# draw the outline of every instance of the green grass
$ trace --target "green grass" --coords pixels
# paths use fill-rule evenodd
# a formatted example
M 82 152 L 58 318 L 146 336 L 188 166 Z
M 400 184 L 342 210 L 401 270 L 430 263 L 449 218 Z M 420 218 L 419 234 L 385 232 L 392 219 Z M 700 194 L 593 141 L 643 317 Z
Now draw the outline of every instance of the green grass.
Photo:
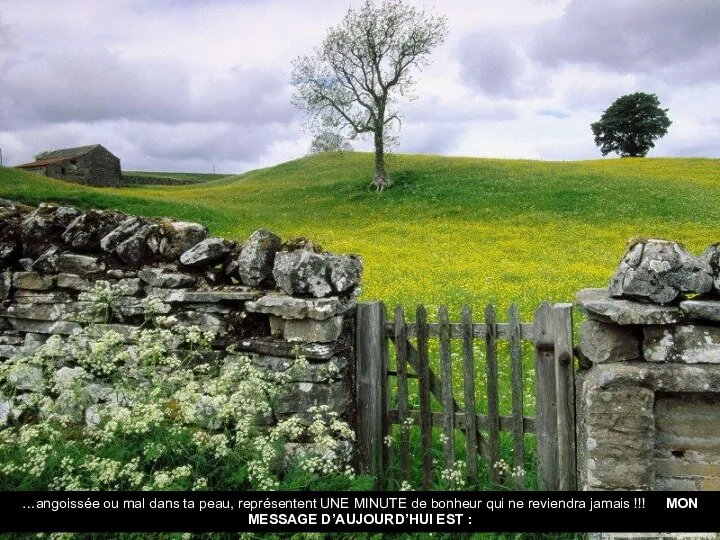
M 147 186 L 117 189 L 87 187 L 0 168 L 0 196 L 31 203 L 49 200 L 85 207 L 117 209 L 142 215 L 198 221 L 208 226 L 213 234 L 243 240 L 256 228 L 268 228 L 286 239 L 304 235 L 331 251 L 362 254 L 365 264 L 362 299 L 383 299 L 390 309 L 401 303 L 412 321 L 417 303 L 426 305 L 430 321 L 437 318 L 438 305 L 448 304 L 452 320 L 458 321 L 462 303 L 469 303 L 478 319 L 489 301 L 498 306 L 498 320 L 506 320 L 505 312 L 513 301 L 519 305 L 522 320 L 529 321 L 541 301 L 572 301 L 577 289 L 606 286 L 631 237 L 658 237 L 678 240 L 696 254 L 720 238 L 720 159 L 651 158 L 558 162 L 461 158 L 419 155 L 389 155 L 388 165 L 394 187 L 378 194 L 370 186 L 373 162 L 371 153 L 317 154 L 264 169 L 185 186 Z M 505 360 L 500 361 L 500 414 L 510 412 L 509 375 Z M 525 352 L 527 414 L 534 412 L 531 352 Z M 477 367 L 478 408 L 483 409 L 484 368 Z M 527 487 L 532 487 L 533 467 L 529 464 Z M 453 365 L 460 365 L 459 352 L 453 351 Z M 510 460 L 509 445 L 504 444 L 503 457 Z M 482 344 L 478 344 L 477 359 L 483 360 Z M 462 439 L 455 443 L 462 458 Z M 461 402 L 462 390 L 456 385 L 456 395 Z
M 183 181 L 187 183 L 200 183 L 230 176 L 226 174 L 200 173 L 165 172 L 132 171 L 124 171 L 122 175 L 141 177 L 158 178 L 170 178 Z
M 697 253 L 720 237 L 720 159 L 626 159 L 571 162 L 551 162 L 402 155 L 390 155 L 389 168 L 395 186 L 379 194 L 370 188 L 372 155 L 356 153 L 316 155 L 240 175 L 225 177 L 187 186 L 147 186 L 118 189 L 81 186 L 0 168 L 0 196 L 34 203 L 49 199 L 85 207 L 113 208 L 149 216 L 164 216 L 201 221 L 215 234 L 243 240 L 254 228 L 268 228 L 284 237 L 307 236 L 332 251 L 360 253 L 365 261 L 362 299 L 382 299 L 391 307 L 400 302 L 411 312 L 417 303 L 424 303 L 433 318 L 440 303 L 447 303 L 455 319 L 465 301 L 479 314 L 487 302 L 494 301 L 503 312 L 516 301 L 526 321 L 541 301 L 569 301 L 581 287 L 606 285 L 631 236 L 663 237 L 678 240 Z

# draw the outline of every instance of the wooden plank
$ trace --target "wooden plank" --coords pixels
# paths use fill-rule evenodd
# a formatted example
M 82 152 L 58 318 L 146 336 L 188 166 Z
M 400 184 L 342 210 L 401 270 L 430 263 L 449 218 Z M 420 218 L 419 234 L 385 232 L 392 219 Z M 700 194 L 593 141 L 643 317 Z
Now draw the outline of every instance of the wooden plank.
M 554 341 L 550 333 L 550 305 L 545 301 L 537 310 L 534 317 L 536 400 L 536 416 L 535 421 L 536 427 L 538 466 L 537 473 L 538 489 L 556 491 L 558 487 L 557 452 L 557 417 L 556 394 L 556 375 L 554 361 Z
M 572 304 L 566 303 L 556 304 L 552 309 L 550 322 L 551 334 L 554 338 L 556 382 L 557 418 L 558 474 L 558 489 L 562 491 L 576 490 L 575 409 L 574 377 L 572 313 Z
M 410 476 L 409 426 L 407 422 L 409 410 L 408 402 L 407 343 L 406 327 L 403 308 L 402 306 L 397 306 L 395 310 L 395 318 L 394 322 L 395 328 L 396 359 L 397 367 L 398 406 L 400 429 L 400 445 L 399 443 L 401 480 L 408 481 Z
M 472 315 L 470 306 L 464 305 L 462 309 L 463 339 L 463 358 L 464 390 L 466 421 L 466 448 L 468 475 L 474 485 L 478 485 L 478 467 L 477 460 L 478 436 L 476 414 L 475 385 L 474 356 L 472 326 Z
M 498 391 L 497 360 L 497 354 L 496 345 L 497 339 L 495 323 L 495 309 L 490 303 L 485 311 L 486 337 L 486 367 L 487 385 L 488 415 L 490 423 L 488 433 L 489 460 L 491 479 L 494 486 L 499 486 L 501 481 L 500 470 L 496 465 L 500 461 L 499 438 L 499 414 Z
M 496 334 L 498 339 L 508 339 L 510 334 L 510 327 L 509 323 L 496 323 Z M 533 328 L 533 323 L 521 323 L 521 338 L 534 341 Z M 463 337 L 463 327 L 462 323 L 450 323 L 450 337 L 459 339 Z M 484 339 L 487 330 L 485 324 L 480 323 L 476 323 L 472 325 L 474 338 Z M 428 323 L 428 337 L 439 337 L 439 323 Z M 407 331 L 408 337 L 416 337 L 417 333 L 416 328 L 414 323 L 407 323 Z M 388 337 L 394 336 L 394 327 L 392 323 L 388 323 L 386 329 Z
M 500 431 L 511 433 L 513 431 L 515 419 L 511 416 L 500 416 L 499 421 Z M 479 431 L 487 431 L 490 425 L 490 421 L 488 416 L 484 414 L 475 414 L 475 422 Z M 456 429 L 465 429 L 469 419 L 465 412 L 456 412 L 454 415 L 454 424 Z M 531 417 L 523 417 L 523 427 L 525 433 L 535 433 L 535 419 Z M 431 415 L 431 420 L 430 425 L 434 427 L 443 427 L 443 413 L 434 411 Z M 399 413 L 395 409 L 388 411 L 388 418 L 390 423 L 395 424 L 399 424 Z M 420 421 L 420 414 L 418 410 L 409 410 L 409 416 L 415 424 L 419 425 Z
M 417 373 L 419 378 L 420 400 L 420 421 L 422 445 L 423 469 L 423 489 L 430 489 L 432 481 L 431 431 L 430 404 L 430 374 L 428 354 L 428 342 L 426 320 L 426 311 L 423 305 L 419 305 L 416 314 L 416 320 L 418 351 L 418 358 Z
M 388 434 L 387 407 L 387 375 L 387 341 L 385 333 L 386 309 L 382 302 L 358 303 L 356 318 L 356 403 L 358 458 L 360 470 L 376 478 L 379 487 L 384 486 L 385 472 L 387 467 L 385 438 Z
M 524 440 L 523 417 L 523 379 L 521 337 L 518 308 L 516 304 L 512 304 L 509 310 L 509 316 L 510 334 L 509 338 L 510 346 L 511 382 L 512 395 L 513 441 L 513 465 L 515 470 L 524 470 Z M 514 479 L 515 488 L 519 490 L 524 489 L 524 477 L 518 474 Z
M 449 320 L 447 307 L 443 305 L 439 307 L 440 341 L 440 363 L 443 394 L 443 416 L 444 420 L 443 425 L 445 470 L 452 471 L 454 467 L 454 457 L 455 453 L 454 440 L 454 407 L 451 358 L 451 350 L 449 330 Z

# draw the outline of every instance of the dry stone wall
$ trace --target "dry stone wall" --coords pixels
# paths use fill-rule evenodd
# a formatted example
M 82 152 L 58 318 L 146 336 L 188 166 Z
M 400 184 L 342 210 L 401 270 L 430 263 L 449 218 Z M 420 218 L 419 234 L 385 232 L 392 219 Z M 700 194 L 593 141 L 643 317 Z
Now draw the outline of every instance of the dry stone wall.
M 607 289 L 586 289 L 577 294 L 577 303 L 588 316 L 580 331 L 581 367 L 577 387 L 579 488 L 584 489 L 616 490 L 621 489 L 720 490 L 720 266 L 719 247 L 711 246 L 698 258 L 676 243 L 662 240 L 643 240 L 630 245 Z
M 243 243 L 212 237 L 203 225 L 167 219 L 150 219 L 104 210 L 82 211 L 74 207 L 45 204 L 33 208 L 0 199 L 0 361 L 34 350 L 52 335 L 69 336 L 81 328 L 73 318 L 89 308 L 79 296 L 101 280 L 122 286 L 122 296 L 115 300 L 109 321 L 99 321 L 93 326 L 120 332 L 130 347 L 145 318 L 147 299 L 153 297 L 155 311 L 172 317 L 179 326 L 196 325 L 215 334 L 213 349 L 219 363 L 229 354 L 250 354 L 261 369 L 288 371 L 300 356 L 307 359 L 306 368 L 294 374 L 275 410 L 271 422 L 296 413 L 302 414 L 314 405 L 326 405 L 350 419 L 353 405 L 352 324 L 363 264 L 359 257 L 321 252 L 314 244 L 302 239 L 283 243 L 277 235 L 263 230 L 256 231 Z M 0 421 L 5 424 L 14 409 L 7 397 L 0 396 Z M 32 386 L 30 379 L 16 386 L 19 394 Z

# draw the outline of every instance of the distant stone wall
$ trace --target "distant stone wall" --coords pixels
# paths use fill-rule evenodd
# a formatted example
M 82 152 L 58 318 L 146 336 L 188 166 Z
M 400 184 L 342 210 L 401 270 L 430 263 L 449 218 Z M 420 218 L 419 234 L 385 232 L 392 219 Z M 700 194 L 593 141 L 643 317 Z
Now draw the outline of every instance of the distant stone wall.
M 699 257 L 693 256 L 677 243 L 657 240 L 647 240 L 631 245 L 606 289 L 586 289 L 577 294 L 577 303 L 588 316 L 580 331 L 580 353 L 582 364 L 577 387 L 579 489 L 624 490 L 720 490 L 720 270 L 718 246 L 711 246 Z
M 43 204 L 36 208 L 0 200 L 0 361 L 34 350 L 52 335 L 67 336 L 80 329 L 71 317 L 88 307 L 78 298 L 81 292 L 90 290 L 97 279 L 125 286 L 125 293 L 118 301 L 111 321 L 96 326 L 120 332 L 130 346 L 144 318 L 144 301 L 151 296 L 159 299 L 159 312 L 174 316 L 178 325 L 194 325 L 217 334 L 213 346 L 219 363 L 229 354 L 226 347 L 233 345 L 237 353 L 254 355 L 256 365 L 269 370 L 288 370 L 300 355 L 309 360 L 305 372 L 295 373 L 274 413 L 274 421 L 305 410 L 314 405 L 327 405 L 350 420 L 353 404 L 352 324 L 363 264 L 359 256 L 324 253 L 310 242 L 302 239 L 284 243 L 273 233 L 258 229 L 243 243 L 209 236 L 207 229 L 199 224 L 163 219 L 142 218 L 109 211 L 82 211 L 71 207 Z M 4 424 L 12 407 L 5 401 L 0 419 Z

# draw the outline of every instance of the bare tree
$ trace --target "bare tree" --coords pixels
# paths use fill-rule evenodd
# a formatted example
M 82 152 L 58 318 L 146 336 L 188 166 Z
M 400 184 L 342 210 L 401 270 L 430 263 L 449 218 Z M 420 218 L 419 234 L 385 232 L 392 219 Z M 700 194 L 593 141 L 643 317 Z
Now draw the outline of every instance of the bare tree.
M 295 87 L 293 104 L 307 111 L 310 127 L 320 132 L 328 130 L 347 133 L 349 138 L 372 135 L 375 149 L 375 170 L 372 184 L 380 191 L 391 185 L 385 167 L 385 148 L 393 120 L 400 122 L 397 97 L 404 96 L 413 84 L 412 71 L 427 64 L 430 49 L 443 42 L 447 33 L 446 19 L 424 11 L 419 11 L 400 0 L 386 0 L 377 8 L 371 0 L 367 0 L 358 10 L 350 8 L 340 24 L 330 28 L 320 48 L 315 48 L 313 54 L 299 57 L 293 63 L 292 83 Z

